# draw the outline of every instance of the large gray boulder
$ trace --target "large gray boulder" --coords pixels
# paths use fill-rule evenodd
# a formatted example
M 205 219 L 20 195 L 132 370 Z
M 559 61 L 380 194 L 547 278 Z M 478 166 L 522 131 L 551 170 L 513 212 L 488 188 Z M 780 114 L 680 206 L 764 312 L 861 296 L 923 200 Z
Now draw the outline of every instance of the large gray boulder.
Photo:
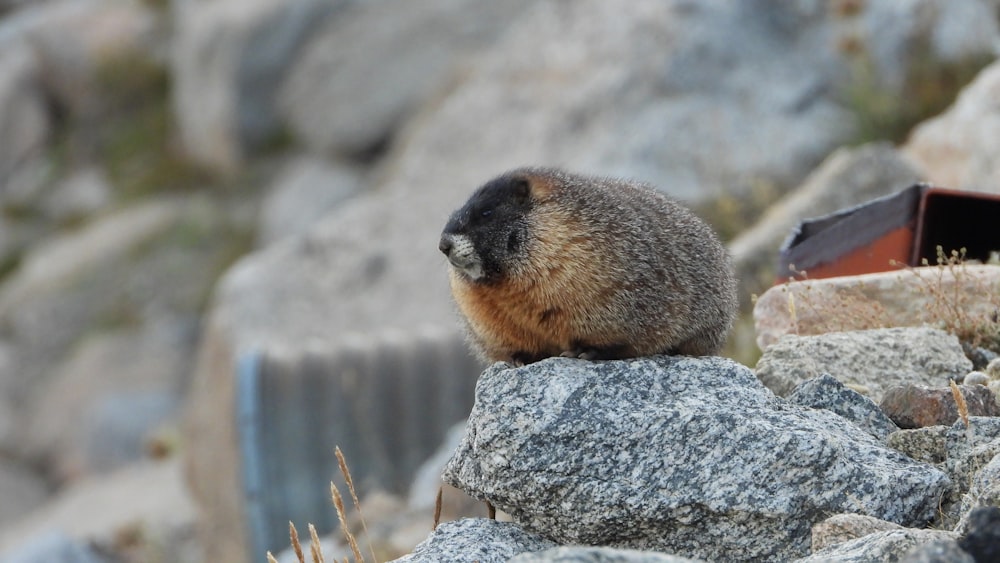
M 73 231 L 53 234 L 36 242 L 28 251 L 18 268 L 0 284 L 0 320 L 15 351 L 14 360 L 18 374 L 9 391 L 16 402 L 22 403 L 43 380 L 42 374 L 57 362 L 78 338 L 102 319 L 111 319 L 129 309 L 123 302 L 131 292 L 126 279 L 141 279 L 143 284 L 153 281 L 134 267 L 141 246 L 170 230 L 182 217 L 184 206 L 176 200 L 154 200 L 95 217 L 88 223 Z M 146 307 L 172 291 L 162 291 L 141 297 Z
M 339 204 L 356 194 L 363 186 L 363 178 L 357 169 L 316 157 L 300 157 L 289 162 L 280 173 L 261 202 L 260 223 L 258 230 L 258 246 L 265 246 L 287 237 L 304 234 L 317 222 Z
M 891 433 L 899 430 L 895 423 L 870 399 L 848 388 L 833 376 L 825 373 L 819 376 L 800 383 L 787 398 L 791 403 L 812 408 L 823 408 L 841 416 L 850 421 L 873 436 L 884 441 Z
M 512 563 L 697 563 L 697 560 L 657 552 L 599 547 L 565 546 L 537 552 L 520 554 L 509 560 Z
M 48 138 L 50 125 L 38 79 L 40 69 L 36 55 L 23 44 L 4 38 L 0 25 L 0 205 L 20 205 L 29 197 L 23 192 L 34 192 L 38 183 L 34 169 Z
M 115 552 L 110 560 L 120 560 L 124 550 L 120 539 L 128 536 L 128 555 L 139 561 L 201 561 L 198 546 L 192 544 L 195 510 L 186 487 L 178 460 L 138 463 L 106 475 L 86 479 L 60 491 L 45 504 L 23 515 L 19 520 L 0 529 L 0 561 L 6 562 L 16 554 L 33 551 L 32 545 L 52 543 L 42 540 L 55 532 L 83 545 L 110 546 Z M 58 559 L 58 552 L 47 552 L 50 557 L 25 561 L 76 561 L 72 559 Z
M 20 438 L 23 455 L 47 468 L 49 477 L 58 483 L 73 480 L 89 474 L 104 473 L 143 458 L 155 431 L 168 422 L 176 422 L 195 350 L 197 333 L 191 323 L 162 321 L 158 326 L 107 332 L 84 339 L 69 356 L 33 394 L 32 406 L 23 415 L 25 431 Z
M 461 563 L 505 563 L 519 553 L 533 552 L 555 547 L 555 543 L 536 534 L 526 531 L 514 523 L 479 518 L 475 519 L 466 518 L 441 524 L 426 540 L 418 545 L 412 553 L 393 561 L 400 563 L 436 563 L 442 561 Z
M 528 528 L 563 543 L 649 549 L 709 560 L 788 559 L 809 553 L 810 526 L 834 512 L 857 511 L 904 525 L 919 526 L 933 520 L 940 497 L 951 487 L 948 478 L 938 470 L 884 447 L 876 439 L 833 413 L 794 406 L 768 392 L 746 367 L 721 358 L 656 357 L 599 363 L 554 358 L 518 369 L 497 363 L 481 376 L 465 439 L 445 471 L 444 480 L 490 502 Z
M 923 123 L 915 129 L 901 150 L 927 171 L 927 180 L 945 187 L 998 193 L 1000 189 L 1000 150 L 997 143 L 1000 138 L 1000 109 L 996 104 L 997 92 L 1000 87 L 1000 62 L 995 62 L 980 73 L 973 83 L 964 89 L 956 102 L 944 113 Z
M 858 563 L 877 561 L 910 561 L 907 557 L 911 552 L 926 545 L 938 542 L 946 542 L 952 545 L 957 537 L 955 533 L 938 530 L 905 528 L 872 533 L 850 541 L 828 547 L 802 559 L 798 559 L 795 563 L 827 563 L 831 562 Z M 957 559 L 954 563 L 965 563 L 966 559 Z
M 0 498 L 5 499 L 0 505 L 0 528 L 16 521 L 42 504 L 48 496 L 47 484 L 40 477 L 19 464 L 7 459 L 0 459 Z
M 450 82 L 470 55 L 488 48 L 529 3 L 524 0 L 497 2 L 477 0 L 408 0 L 404 2 L 354 2 L 324 25 L 302 50 L 302 56 L 295 60 L 277 100 L 281 113 L 293 132 L 313 151 L 365 159 L 384 151 L 409 118 Z
M 172 43 L 171 72 L 173 79 L 172 103 L 183 149 L 194 161 L 223 172 L 234 172 L 243 161 L 245 151 L 264 143 L 275 134 L 278 124 L 275 101 L 278 89 L 302 46 L 328 16 L 347 0 L 298 0 L 291 2 L 280 0 L 225 0 L 208 3 L 184 0 L 172 3 L 176 35 Z
M 796 385 L 825 373 L 863 393 L 874 401 L 880 401 L 885 391 L 892 386 L 904 383 L 914 383 L 934 387 L 947 385 L 949 379 L 960 379 L 972 369 L 972 363 L 965 356 L 957 338 L 941 330 L 923 327 L 899 327 L 895 328 L 837 332 L 812 336 L 785 336 L 776 343 L 766 348 L 756 367 L 757 377 L 776 394 L 784 396 L 791 392 Z
M 813 335 L 841 331 L 856 331 L 886 327 L 944 326 L 967 333 L 978 327 L 987 332 L 993 322 L 990 317 L 996 311 L 995 296 L 1000 289 L 1000 266 L 971 264 L 959 266 L 916 268 L 859 275 L 795 281 L 773 286 L 757 299 L 753 313 L 758 346 L 764 350 L 786 335 Z

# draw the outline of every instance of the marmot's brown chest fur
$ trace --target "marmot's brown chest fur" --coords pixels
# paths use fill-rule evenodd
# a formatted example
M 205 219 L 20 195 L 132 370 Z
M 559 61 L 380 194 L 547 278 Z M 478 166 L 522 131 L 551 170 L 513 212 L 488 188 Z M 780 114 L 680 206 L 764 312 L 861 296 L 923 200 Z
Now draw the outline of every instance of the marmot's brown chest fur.
M 710 228 L 689 211 L 646 185 L 621 180 L 580 176 L 553 169 L 524 168 L 500 176 L 479 188 L 449 219 L 439 245 L 451 263 L 451 287 L 458 306 L 467 319 L 472 338 L 487 359 L 527 363 L 551 356 L 568 355 L 595 359 L 612 359 L 664 353 L 707 355 L 719 352 L 737 308 L 736 286 L 727 254 Z

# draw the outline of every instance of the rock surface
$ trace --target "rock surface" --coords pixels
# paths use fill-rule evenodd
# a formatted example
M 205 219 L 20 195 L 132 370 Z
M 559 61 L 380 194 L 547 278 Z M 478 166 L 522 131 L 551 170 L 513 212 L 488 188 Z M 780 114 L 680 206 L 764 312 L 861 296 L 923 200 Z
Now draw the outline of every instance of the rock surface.
M 976 563 L 977 560 L 970 554 L 962 549 L 958 543 L 951 539 L 937 539 L 916 547 L 902 557 L 905 563 Z
M 907 383 L 886 389 L 879 405 L 882 411 L 901 428 L 916 428 L 939 425 L 951 426 L 959 417 L 959 409 L 951 388 L 945 387 L 929 388 Z M 1000 416 L 1000 409 L 991 391 L 982 385 L 960 385 L 959 389 L 965 401 L 968 416 Z
M 329 211 L 360 191 L 363 185 L 363 179 L 358 170 L 314 157 L 302 157 L 288 164 L 272 185 L 261 204 L 261 218 L 258 230 L 258 246 L 266 246 L 285 238 L 305 233 Z
M 568 547 L 564 546 L 533 553 L 523 553 L 510 559 L 509 563 L 696 563 L 698 560 L 655 552 L 597 547 Z
M 950 486 L 941 472 L 881 446 L 876 440 L 834 413 L 792 406 L 764 389 L 748 369 L 723 359 L 655 357 L 602 363 L 552 358 L 517 370 L 497 363 L 481 376 L 465 439 L 446 469 L 444 479 L 479 498 L 485 498 L 522 524 L 562 543 L 649 549 L 710 560 L 798 557 L 808 553 L 810 526 L 832 512 L 860 511 L 905 525 L 918 525 L 932 520 L 939 498 Z
M 469 56 L 491 45 L 524 10 L 526 1 L 484 2 L 473 0 L 411 0 L 403 3 L 354 2 L 331 19 L 302 50 L 302 55 L 294 61 L 277 103 L 291 130 L 314 152 L 360 158 L 384 150 L 408 119 L 450 80 Z
M 825 373 L 854 389 L 861 391 L 874 401 L 880 401 L 887 388 L 907 381 L 929 386 L 947 385 L 948 380 L 963 377 L 973 366 L 965 356 L 957 338 L 940 330 L 928 328 L 891 328 L 842 332 L 835 332 L 813 336 L 787 336 L 765 350 L 756 367 L 756 375 L 767 387 L 780 396 L 789 394 L 797 384 Z
M 1000 148 L 996 145 L 1000 136 L 1000 110 L 995 103 L 1000 89 L 1000 62 L 995 62 L 981 73 L 970 85 L 963 90 L 955 104 L 944 113 L 919 125 L 912 133 L 902 150 L 927 171 L 927 179 L 936 184 L 953 188 L 1000 193 Z
M 902 526 L 876 518 L 860 514 L 845 513 L 832 516 L 818 523 L 813 525 L 811 533 L 811 549 L 814 553 L 837 544 L 848 542 L 868 535 L 877 532 L 893 530 L 903 530 Z
M 976 472 L 966 495 L 962 497 L 961 508 L 962 517 L 956 529 L 968 534 L 980 524 L 976 522 L 976 518 L 985 518 L 985 516 L 974 517 L 976 513 L 984 510 L 988 510 L 992 507 L 1000 507 L 1000 453 L 996 454 L 988 463 Z M 990 530 L 994 537 L 1000 535 L 995 518 L 993 518 Z M 995 446 L 992 451 L 999 451 Z
M 112 560 L 102 555 L 91 546 L 83 542 L 77 541 L 58 531 L 52 531 L 33 538 L 25 544 L 3 555 L 3 562 L 8 563 L 112 563 Z
M 1000 506 L 995 501 L 992 505 L 975 509 L 969 515 L 968 531 L 959 541 L 960 547 L 975 558 L 976 562 L 989 561 L 996 561 L 1000 556 Z M 997 473 L 997 468 L 993 467 L 992 476 L 995 489 Z
M 989 505 L 1000 499 L 994 486 L 990 484 L 995 476 L 997 465 L 988 470 L 992 460 L 1000 454 L 1000 417 L 970 417 L 968 427 L 960 420 L 950 427 L 932 426 L 909 430 L 901 430 L 890 435 L 886 442 L 892 447 L 915 459 L 933 463 L 952 478 L 953 487 L 942 500 L 937 527 L 952 528 L 974 508 Z
M 118 534 L 139 534 L 140 542 L 148 548 L 146 552 L 139 551 L 137 560 L 147 560 L 156 553 L 165 558 L 174 557 L 179 558 L 189 550 L 194 527 L 195 509 L 184 485 L 179 463 L 175 461 L 138 464 L 101 477 L 88 479 L 75 487 L 61 492 L 44 505 L 24 516 L 21 521 L 0 531 L 0 560 L 35 539 L 57 530 L 76 541 L 112 545 Z
M 103 334 L 85 340 L 43 387 L 26 417 L 27 435 L 22 438 L 28 457 L 49 467 L 49 477 L 60 482 L 88 474 L 106 472 L 143 458 L 153 431 L 168 421 L 176 422 L 195 347 L 196 332 L 193 327 L 165 323 L 159 327 L 145 330 Z
M 191 159 L 225 173 L 234 173 L 244 160 L 245 152 L 267 141 L 279 126 L 276 103 L 277 91 L 302 46 L 343 1 L 305 0 L 290 2 L 279 0 L 224 0 L 205 4 L 197 2 L 178 2 L 174 11 L 177 32 L 172 45 L 171 62 L 174 84 L 172 100 L 183 147 Z
M 967 266 L 919 268 L 900 271 L 792 282 L 772 287 L 757 300 L 753 313 L 758 346 L 763 350 L 789 334 L 805 336 L 838 331 L 848 331 L 890 327 L 974 323 L 988 323 L 998 305 L 996 295 L 1000 295 L 1000 265 L 968 265 Z M 956 318 L 955 311 L 963 314 L 965 318 Z
M 876 438 L 884 441 L 891 433 L 900 430 L 873 401 L 846 387 L 834 377 L 824 373 L 818 377 L 807 380 L 797 386 L 787 398 L 790 403 L 812 408 L 822 408 L 846 418 Z
M 23 196 L 18 192 L 34 189 L 34 182 L 29 178 L 22 178 L 21 182 L 28 181 L 28 186 L 18 185 L 19 176 L 32 173 L 31 164 L 39 158 L 49 134 L 50 120 L 42 102 L 41 92 L 37 80 L 39 70 L 38 63 L 33 52 L 19 44 L 4 40 L 0 35 L 0 203 L 23 203 Z
M 796 561 L 796 563 L 814 563 L 835 561 L 840 562 L 906 561 L 906 556 L 915 549 L 932 542 L 947 541 L 954 543 L 957 535 L 951 532 L 924 529 L 904 528 L 873 533 L 847 542 L 831 546 Z
M 905 454 L 914 459 L 928 463 L 938 464 L 944 461 L 948 456 L 947 443 L 948 426 L 934 426 L 915 429 L 898 431 L 891 434 L 886 441 L 889 446 Z
M 0 529 L 16 521 L 25 514 L 30 512 L 42 504 L 47 498 L 49 493 L 46 483 L 38 476 L 25 467 L 6 459 L 0 459 L 0 497 L 3 501 L 0 505 Z
M 418 545 L 411 554 L 394 560 L 399 563 L 436 563 L 442 561 L 452 561 L 458 563 L 505 563 L 517 554 L 528 552 L 535 552 L 555 547 L 555 543 L 540 536 L 526 531 L 516 524 L 480 518 L 476 519 L 467 518 L 440 524 L 427 540 Z

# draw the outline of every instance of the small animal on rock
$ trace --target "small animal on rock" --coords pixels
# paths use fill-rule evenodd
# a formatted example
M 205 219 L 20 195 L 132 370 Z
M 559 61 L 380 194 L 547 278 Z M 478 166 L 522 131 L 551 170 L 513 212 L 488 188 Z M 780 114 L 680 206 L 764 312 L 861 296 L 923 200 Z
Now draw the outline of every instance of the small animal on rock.
M 712 355 L 718 353 L 730 329 L 738 306 L 735 278 L 728 254 L 710 227 L 684 207 L 647 185 L 629 180 L 585 176 L 550 168 L 529 167 L 506 172 L 478 188 L 466 203 L 449 217 L 438 246 L 449 260 L 452 293 L 467 322 L 471 339 L 485 359 L 525 364 L 556 355 L 590 359 L 618 359 L 657 354 Z

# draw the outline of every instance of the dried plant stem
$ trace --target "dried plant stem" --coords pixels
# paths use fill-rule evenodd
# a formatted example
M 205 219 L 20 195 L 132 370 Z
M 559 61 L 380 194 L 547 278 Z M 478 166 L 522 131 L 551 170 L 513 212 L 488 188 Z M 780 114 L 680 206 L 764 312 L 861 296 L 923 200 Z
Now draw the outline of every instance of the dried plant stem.
M 955 401 L 957 405 L 959 415 L 964 424 L 968 428 L 969 426 L 969 415 L 967 403 L 961 390 L 954 380 L 949 380 L 949 384 Z
M 355 488 L 353 484 L 353 480 L 342 452 L 338 445 L 335 449 L 335 454 L 337 458 L 340 470 L 344 477 L 350 493 L 355 507 L 361 520 L 362 528 L 364 532 L 372 558 L 372 562 L 377 562 L 377 558 L 375 554 L 370 535 L 367 526 Z
M 432 531 L 436 530 L 440 522 L 442 506 L 443 486 L 439 486 L 436 497 Z
M 291 543 L 299 563 L 306 563 L 301 547 L 297 531 L 293 523 L 290 520 L 289 525 L 289 531 Z
M 266 555 L 268 563 L 278 563 L 277 561 L 271 553 L 270 551 L 267 551 Z
M 361 554 L 355 537 L 348 527 L 346 512 L 341 494 L 335 484 L 331 482 L 331 496 L 340 521 L 342 530 L 357 561 L 363 562 L 364 558 Z
M 311 554 L 312 552 L 313 563 L 325 563 L 317 532 L 315 527 L 312 523 L 308 525 L 311 539 Z

